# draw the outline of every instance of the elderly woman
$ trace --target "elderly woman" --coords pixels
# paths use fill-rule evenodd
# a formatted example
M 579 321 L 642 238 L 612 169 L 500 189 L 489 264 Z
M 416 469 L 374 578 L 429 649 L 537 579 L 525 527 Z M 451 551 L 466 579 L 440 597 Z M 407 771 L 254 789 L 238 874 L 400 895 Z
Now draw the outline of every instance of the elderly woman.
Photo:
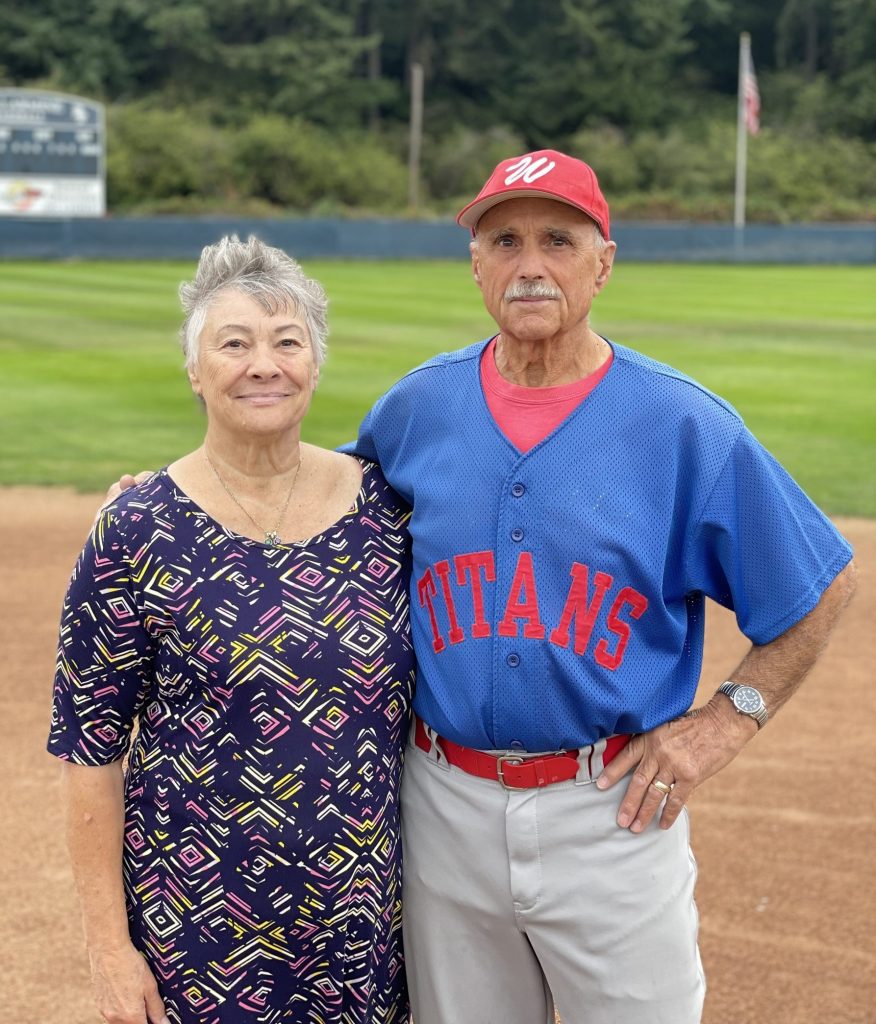
M 325 352 L 325 295 L 291 258 L 253 239 L 226 238 L 202 253 L 195 280 L 180 289 L 185 318 L 181 333 L 191 388 L 204 404 L 207 422 L 204 444 L 122 496 L 102 513 L 77 563 L 63 609 L 49 751 L 62 759 L 68 834 L 98 1007 L 111 1024 L 294 1022 L 372 1024 L 408 1019 L 400 943 L 400 856 L 397 795 L 414 673 L 407 613 L 407 511 L 374 464 L 302 443 L 301 434 Z

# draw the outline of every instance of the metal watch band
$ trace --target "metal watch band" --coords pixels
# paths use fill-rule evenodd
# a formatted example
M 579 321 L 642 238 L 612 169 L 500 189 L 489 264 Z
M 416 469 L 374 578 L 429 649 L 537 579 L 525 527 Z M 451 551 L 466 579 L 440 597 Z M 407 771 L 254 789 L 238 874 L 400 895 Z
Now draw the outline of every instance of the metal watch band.
M 746 715 L 754 719 L 758 725 L 758 729 L 762 728 L 767 722 L 769 715 L 762 696 L 758 690 L 749 684 L 739 684 L 729 680 L 721 684 L 716 692 L 721 692 L 728 696 L 733 702 L 737 713 Z M 757 692 L 760 698 L 761 704 L 760 708 L 756 711 L 749 712 L 741 710 L 736 704 L 734 700 L 734 694 L 744 686 Z

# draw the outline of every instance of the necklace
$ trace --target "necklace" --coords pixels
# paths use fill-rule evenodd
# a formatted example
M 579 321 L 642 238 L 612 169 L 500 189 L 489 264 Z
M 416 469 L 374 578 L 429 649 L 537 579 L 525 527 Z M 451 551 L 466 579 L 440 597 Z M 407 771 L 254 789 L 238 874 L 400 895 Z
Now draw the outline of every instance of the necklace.
M 281 543 L 279 531 L 290 502 L 303 459 L 299 451 L 299 458 L 285 502 L 279 512 L 276 525 L 273 530 L 266 530 L 262 525 L 258 523 L 238 498 L 221 475 L 205 449 L 204 455 L 216 478 L 222 487 L 235 504 L 239 507 L 258 530 L 265 534 L 265 545 L 276 546 Z

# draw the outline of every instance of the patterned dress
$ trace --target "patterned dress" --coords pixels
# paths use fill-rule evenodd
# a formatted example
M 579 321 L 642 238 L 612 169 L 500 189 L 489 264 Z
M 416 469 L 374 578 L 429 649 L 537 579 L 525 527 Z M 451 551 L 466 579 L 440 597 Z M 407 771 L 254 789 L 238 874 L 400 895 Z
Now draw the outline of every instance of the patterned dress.
M 124 880 L 131 936 L 155 974 L 174 1024 L 298 1024 L 389 1024 L 408 1020 L 400 931 L 400 850 L 397 797 L 414 675 L 407 606 L 409 568 L 408 512 L 374 464 L 365 462 L 362 488 L 351 511 L 325 532 L 303 543 L 269 547 L 227 531 L 177 488 L 165 470 L 124 495 L 102 515 L 76 566 L 63 609 L 49 751 L 81 765 L 104 765 L 126 756 Z

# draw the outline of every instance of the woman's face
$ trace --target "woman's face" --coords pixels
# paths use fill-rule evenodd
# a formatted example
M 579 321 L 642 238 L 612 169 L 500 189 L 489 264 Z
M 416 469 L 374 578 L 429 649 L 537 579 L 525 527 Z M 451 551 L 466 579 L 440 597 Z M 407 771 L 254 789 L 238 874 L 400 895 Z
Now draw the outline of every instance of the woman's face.
M 203 398 L 211 424 L 239 432 L 271 435 L 297 427 L 307 412 L 319 374 L 306 324 L 302 316 L 287 309 L 269 315 L 253 297 L 229 288 L 217 296 L 211 304 L 199 339 L 197 364 L 188 372 L 193 391 Z

